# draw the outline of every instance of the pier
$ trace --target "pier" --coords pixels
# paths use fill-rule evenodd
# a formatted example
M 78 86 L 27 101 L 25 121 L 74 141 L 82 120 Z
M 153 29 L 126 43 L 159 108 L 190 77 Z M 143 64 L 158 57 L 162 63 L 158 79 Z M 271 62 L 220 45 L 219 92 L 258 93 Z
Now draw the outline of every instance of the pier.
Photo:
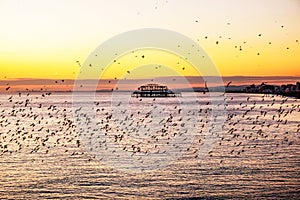
M 167 86 L 155 84 L 146 84 L 148 85 L 143 85 L 138 88 L 138 90 L 136 90 L 130 95 L 133 97 L 154 97 L 180 97 L 181 95 L 182 94 L 178 92 L 174 92 L 170 90 L 169 90 Z

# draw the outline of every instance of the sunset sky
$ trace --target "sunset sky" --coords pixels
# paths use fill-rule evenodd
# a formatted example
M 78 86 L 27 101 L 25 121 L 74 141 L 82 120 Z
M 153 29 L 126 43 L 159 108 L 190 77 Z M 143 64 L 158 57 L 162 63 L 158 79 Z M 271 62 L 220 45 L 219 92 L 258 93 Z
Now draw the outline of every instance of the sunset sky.
M 198 43 L 206 52 L 218 68 L 222 76 L 300 76 L 300 1 L 296 0 L 231 0 L 227 1 L 219 0 L 206 1 L 196 0 L 192 1 L 168 0 L 141 0 L 81 1 L 75 0 L 53 1 L 30 0 L 24 1 L 0 0 L 0 79 L 36 78 L 41 79 L 75 79 L 80 69 L 79 65 L 76 61 L 83 63 L 90 53 L 99 45 L 113 36 L 131 30 L 143 28 L 159 28 L 172 30 L 187 36 Z M 194 70 L 186 70 L 182 75 L 191 76 L 195 75 Z M 123 60 L 127 60 L 128 65 L 133 64 L 130 57 L 124 56 Z M 159 53 L 151 62 L 160 62 Z

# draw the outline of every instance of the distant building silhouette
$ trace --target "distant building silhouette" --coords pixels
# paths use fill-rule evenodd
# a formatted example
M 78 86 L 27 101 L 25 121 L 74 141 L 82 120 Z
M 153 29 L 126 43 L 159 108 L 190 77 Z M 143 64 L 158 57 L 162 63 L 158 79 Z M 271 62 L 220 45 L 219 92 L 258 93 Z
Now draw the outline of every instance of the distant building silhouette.
M 297 82 L 295 85 L 293 84 L 279 85 L 281 86 L 273 85 L 267 85 L 266 83 L 262 83 L 259 85 L 252 84 L 252 85 L 246 87 L 244 91 L 244 92 L 249 93 L 259 93 L 272 94 L 276 94 L 280 95 L 296 97 L 296 98 L 300 98 L 300 82 Z

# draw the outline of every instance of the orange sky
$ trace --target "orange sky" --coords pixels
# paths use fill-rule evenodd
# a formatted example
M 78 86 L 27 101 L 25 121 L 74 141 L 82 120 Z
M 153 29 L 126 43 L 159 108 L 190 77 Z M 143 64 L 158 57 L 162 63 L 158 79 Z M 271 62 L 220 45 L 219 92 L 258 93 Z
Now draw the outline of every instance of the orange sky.
M 0 0 L 0 79 L 36 78 L 47 79 L 75 79 L 80 71 L 80 67 L 76 61 L 83 63 L 90 53 L 100 44 L 115 35 L 135 29 L 144 28 L 160 28 L 172 30 L 187 36 L 198 43 L 206 52 L 217 67 L 222 76 L 234 76 L 238 75 L 251 76 L 300 76 L 300 22 L 300 3 L 296 0 L 239 1 L 235 0 L 225 1 L 220 0 L 210 1 L 192 0 L 187 3 L 183 1 L 119 1 L 115 0 L 109 1 L 37 1 L 33 0 L 23 1 L 14 1 Z M 159 52 L 147 52 L 153 55 L 148 63 L 158 63 L 165 62 L 168 68 L 175 69 L 178 57 L 164 55 L 163 58 Z M 146 63 L 134 61 L 132 57 L 124 55 L 121 59 L 128 65 L 143 65 Z M 109 77 L 112 78 L 117 75 L 122 76 L 111 65 Z M 198 75 L 193 71 L 188 69 L 179 75 L 186 76 Z M 149 76 L 149 73 L 141 73 L 141 78 Z

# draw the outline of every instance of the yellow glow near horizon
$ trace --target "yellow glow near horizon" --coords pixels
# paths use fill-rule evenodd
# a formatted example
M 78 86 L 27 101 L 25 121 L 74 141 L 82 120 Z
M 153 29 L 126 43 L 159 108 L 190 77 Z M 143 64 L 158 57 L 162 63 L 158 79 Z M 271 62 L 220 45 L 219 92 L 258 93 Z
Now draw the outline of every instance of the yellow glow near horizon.
M 120 79 L 124 77 L 131 78 L 131 79 L 146 78 L 160 77 L 167 76 L 200 76 L 199 72 L 189 63 L 184 59 L 176 55 L 166 51 L 150 49 L 144 50 L 139 50 L 128 53 L 115 60 L 103 73 L 101 77 L 103 79 L 108 79 L 115 78 Z
M 300 27 L 299 23 L 300 15 L 300 3 L 296 0 L 239 1 L 235 0 L 224 1 L 220 0 L 213 1 L 197 0 L 192 0 L 187 3 L 183 1 L 141 1 L 137 0 L 127 1 L 96 1 L 92 0 L 84 1 L 44 1 L 30 0 L 26 1 L 0 0 L 0 79 L 36 78 L 57 79 L 75 79 L 79 69 L 77 59 L 82 64 L 89 54 L 100 44 L 115 35 L 135 29 L 153 27 L 173 30 L 183 34 L 198 42 L 211 58 L 223 76 L 233 76 L 237 75 L 252 76 L 300 76 Z M 110 72 L 112 79 L 115 75 L 117 72 Z M 158 56 L 152 60 L 161 60 Z
M 236 44 L 237 48 L 233 45 L 229 43 L 218 43 L 224 47 L 219 47 L 215 46 L 208 50 L 209 51 L 214 52 L 210 54 L 211 58 L 219 69 L 221 74 L 228 76 L 241 75 L 258 75 L 262 76 L 275 75 L 296 76 L 300 76 L 300 64 L 299 60 L 300 50 L 300 43 L 298 44 L 294 41 L 287 42 L 283 45 L 277 44 L 273 40 L 271 43 L 263 41 L 264 42 L 258 41 L 252 42 L 248 40 L 245 44 L 241 43 L 241 50 L 239 50 L 240 46 Z

